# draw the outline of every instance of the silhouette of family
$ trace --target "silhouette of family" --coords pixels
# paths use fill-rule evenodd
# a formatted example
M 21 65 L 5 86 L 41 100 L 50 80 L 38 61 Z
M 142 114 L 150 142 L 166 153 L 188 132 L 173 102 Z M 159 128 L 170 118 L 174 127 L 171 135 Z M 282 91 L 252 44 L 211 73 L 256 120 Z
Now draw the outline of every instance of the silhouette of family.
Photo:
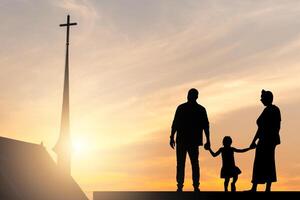
M 205 150 L 208 150 L 213 157 L 221 155 L 222 159 L 222 165 L 220 177 L 224 179 L 224 191 L 227 192 L 230 179 L 232 178 L 231 189 L 232 193 L 236 191 L 236 183 L 238 179 L 238 175 L 241 174 L 241 170 L 236 166 L 234 158 L 234 153 L 243 153 L 255 148 L 255 154 L 252 177 L 252 188 L 247 191 L 256 192 L 258 184 L 266 184 L 265 192 L 270 192 L 272 183 L 277 181 L 275 161 L 275 152 L 276 146 L 280 144 L 280 138 L 279 133 L 281 120 L 281 116 L 279 108 L 273 104 L 273 95 L 271 91 L 262 90 L 261 95 L 261 102 L 265 107 L 263 111 L 256 121 L 257 127 L 256 133 L 249 147 L 242 149 L 232 147 L 232 138 L 229 136 L 225 136 L 222 141 L 223 145 L 215 152 L 211 149 L 210 140 L 209 122 L 206 110 L 203 106 L 197 103 L 198 93 L 197 89 L 193 88 L 188 91 L 187 102 L 182 104 L 177 107 L 171 129 L 170 142 L 171 149 L 176 147 L 176 154 L 177 166 L 176 171 L 177 189 L 178 193 L 183 191 L 185 171 L 185 167 L 186 155 L 188 154 L 191 162 L 192 170 L 193 187 L 195 192 L 200 192 L 200 187 L 199 146 L 203 146 L 203 130 L 206 137 L 206 142 L 204 146 Z M 176 139 L 174 138 L 176 133 Z

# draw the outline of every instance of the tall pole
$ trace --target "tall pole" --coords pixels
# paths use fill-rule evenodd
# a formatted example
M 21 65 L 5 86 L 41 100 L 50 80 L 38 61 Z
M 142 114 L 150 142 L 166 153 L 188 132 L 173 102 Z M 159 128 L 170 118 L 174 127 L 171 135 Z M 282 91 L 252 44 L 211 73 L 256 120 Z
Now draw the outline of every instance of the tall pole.
M 62 109 L 61 120 L 61 125 L 59 138 L 54 148 L 54 150 L 57 155 L 57 164 L 60 169 L 66 173 L 71 174 L 71 147 L 70 126 L 70 122 L 69 115 L 70 117 L 69 108 L 69 42 L 70 26 L 73 26 L 78 24 L 76 23 L 70 23 L 70 17 L 68 14 L 67 19 L 67 23 L 65 24 L 60 24 L 61 27 L 65 27 L 65 25 L 67 29 L 66 34 L 66 45 L 65 66 L 64 80 L 63 97 Z

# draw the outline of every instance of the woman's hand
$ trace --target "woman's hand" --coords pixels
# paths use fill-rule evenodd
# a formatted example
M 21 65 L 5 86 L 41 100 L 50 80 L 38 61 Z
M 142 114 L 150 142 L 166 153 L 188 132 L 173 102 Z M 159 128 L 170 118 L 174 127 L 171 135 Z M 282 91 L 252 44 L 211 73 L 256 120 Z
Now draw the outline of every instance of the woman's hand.
M 256 146 L 257 146 L 255 142 L 253 142 L 251 143 L 249 148 L 252 149 L 256 148 Z

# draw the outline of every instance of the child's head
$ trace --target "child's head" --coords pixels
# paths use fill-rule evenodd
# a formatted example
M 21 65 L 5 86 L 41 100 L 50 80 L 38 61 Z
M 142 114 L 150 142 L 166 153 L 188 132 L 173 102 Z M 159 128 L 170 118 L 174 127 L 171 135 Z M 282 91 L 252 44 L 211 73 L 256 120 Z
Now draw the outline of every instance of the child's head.
M 232 143 L 232 138 L 229 136 L 225 136 L 223 139 L 223 146 L 228 147 L 230 147 Z

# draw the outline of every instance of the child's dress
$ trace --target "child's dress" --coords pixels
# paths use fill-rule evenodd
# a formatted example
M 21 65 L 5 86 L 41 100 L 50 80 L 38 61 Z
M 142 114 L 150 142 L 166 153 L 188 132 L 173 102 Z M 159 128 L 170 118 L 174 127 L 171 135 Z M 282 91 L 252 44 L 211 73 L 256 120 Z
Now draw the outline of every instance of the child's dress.
M 237 175 L 241 174 L 241 170 L 235 165 L 234 156 L 234 148 L 230 147 L 226 148 L 222 147 L 221 150 L 222 160 L 221 177 L 222 178 L 228 178 L 237 176 Z

